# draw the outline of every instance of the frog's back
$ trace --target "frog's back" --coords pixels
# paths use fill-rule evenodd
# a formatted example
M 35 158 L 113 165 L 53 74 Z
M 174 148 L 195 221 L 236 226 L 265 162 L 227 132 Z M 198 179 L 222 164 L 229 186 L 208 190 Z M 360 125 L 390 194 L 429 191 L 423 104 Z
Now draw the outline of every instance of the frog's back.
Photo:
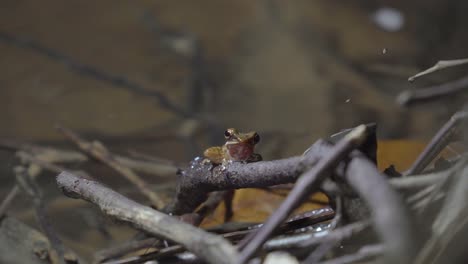
M 210 147 L 204 151 L 204 156 L 208 159 L 213 163 L 216 164 L 220 164 L 223 162 L 224 158 L 224 151 L 222 147 Z

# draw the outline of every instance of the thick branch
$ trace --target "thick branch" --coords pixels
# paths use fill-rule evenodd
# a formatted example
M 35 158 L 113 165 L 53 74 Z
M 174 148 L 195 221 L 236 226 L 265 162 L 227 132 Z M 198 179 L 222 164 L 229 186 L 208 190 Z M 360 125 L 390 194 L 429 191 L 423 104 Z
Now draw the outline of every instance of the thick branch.
M 206 232 L 191 225 L 182 222 L 175 218 L 159 212 L 149 207 L 139 204 L 96 182 L 79 178 L 67 172 L 63 172 L 57 176 L 57 182 L 64 194 L 73 198 L 80 198 L 97 205 L 104 213 L 120 220 L 128 222 L 137 228 L 166 239 L 179 243 L 198 256 L 209 263 L 234 263 L 236 259 L 236 251 L 230 243 L 221 237 Z
M 389 263 L 410 263 L 415 254 L 417 246 L 415 227 L 410 220 L 409 213 L 401 198 L 390 186 L 385 176 L 381 174 L 372 162 L 359 152 L 352 153 L 352 159 L 348 164 L 345 173 L 345 178 L 349 184 L 359 195 L 369 207 L 373 215 L 373 225 L 380 238 L 386 246 L 386 251 Z
M 300 172 L 304 169 L 301 164 L 305 163 L 314 164 L 318 159 L 318 153 L 313 153 L 317 155 L 299 156 L 280 160 L 270 161 L 265 161 L 246 164 L 236 162 L 228 165 L 223 169 L 221 165 L 211 170 L 211 165 L 204 165 L 201 160 L 194 160 L 189 168 L 181 172 L 179 176 L 176 197 L 173 203 L 168 209 L 171 213 L 179 215 L 183 214 L 190 213 L 206 199 L 206 194 L 212 191 L 228 190 L 242 188 L 262 187 L 295 182 Z M 316 145 L 326 144 L 322 141 Z

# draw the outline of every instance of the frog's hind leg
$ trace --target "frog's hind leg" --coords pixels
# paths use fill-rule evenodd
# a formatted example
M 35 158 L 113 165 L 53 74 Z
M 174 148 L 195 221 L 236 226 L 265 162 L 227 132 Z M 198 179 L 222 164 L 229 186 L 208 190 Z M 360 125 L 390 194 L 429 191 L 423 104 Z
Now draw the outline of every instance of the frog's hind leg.
M 222 163 L 224 159 L 224 155 L 222 147 L 210 147 L 204 151 L 204 156 L 210 161 L 215 164 L 220 164 Z

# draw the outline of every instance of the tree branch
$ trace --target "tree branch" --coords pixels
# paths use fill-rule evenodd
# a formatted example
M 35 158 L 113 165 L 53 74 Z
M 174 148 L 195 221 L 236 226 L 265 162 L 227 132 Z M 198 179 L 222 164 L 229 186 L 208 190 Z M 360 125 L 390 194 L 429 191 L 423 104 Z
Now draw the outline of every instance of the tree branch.
M 175 218 L 159 212 L 149 207 L 139 204 L 96 182 L 79 178 L 67 172 L 62 172 L 57 177 L 57 182 L 63 193 L 70 197 L 83 199 L 96 205 L 106 214 L 131 224 L 137 228 L 143 230 L 159 237 L 179 243 L 208 263 L 234 263 L 236 259 L 236 251 L 230 243 L 221 237 L 206 232 L 191 225 L 185 223 Z

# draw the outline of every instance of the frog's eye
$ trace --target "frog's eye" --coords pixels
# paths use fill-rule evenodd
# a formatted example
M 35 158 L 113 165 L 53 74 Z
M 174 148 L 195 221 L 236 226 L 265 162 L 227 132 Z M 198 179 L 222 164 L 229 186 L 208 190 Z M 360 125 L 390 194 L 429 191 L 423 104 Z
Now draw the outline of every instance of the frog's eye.
M 260 136 L 256 133 L 255 132 L 253 139 L 253 143 L 256 144 L 260 141 Z
M 224 135 L 226 139 L 231 137 L 232 136 L 232 132 L 231 129 L 229 129 L 225 131 L 224 134 Z

